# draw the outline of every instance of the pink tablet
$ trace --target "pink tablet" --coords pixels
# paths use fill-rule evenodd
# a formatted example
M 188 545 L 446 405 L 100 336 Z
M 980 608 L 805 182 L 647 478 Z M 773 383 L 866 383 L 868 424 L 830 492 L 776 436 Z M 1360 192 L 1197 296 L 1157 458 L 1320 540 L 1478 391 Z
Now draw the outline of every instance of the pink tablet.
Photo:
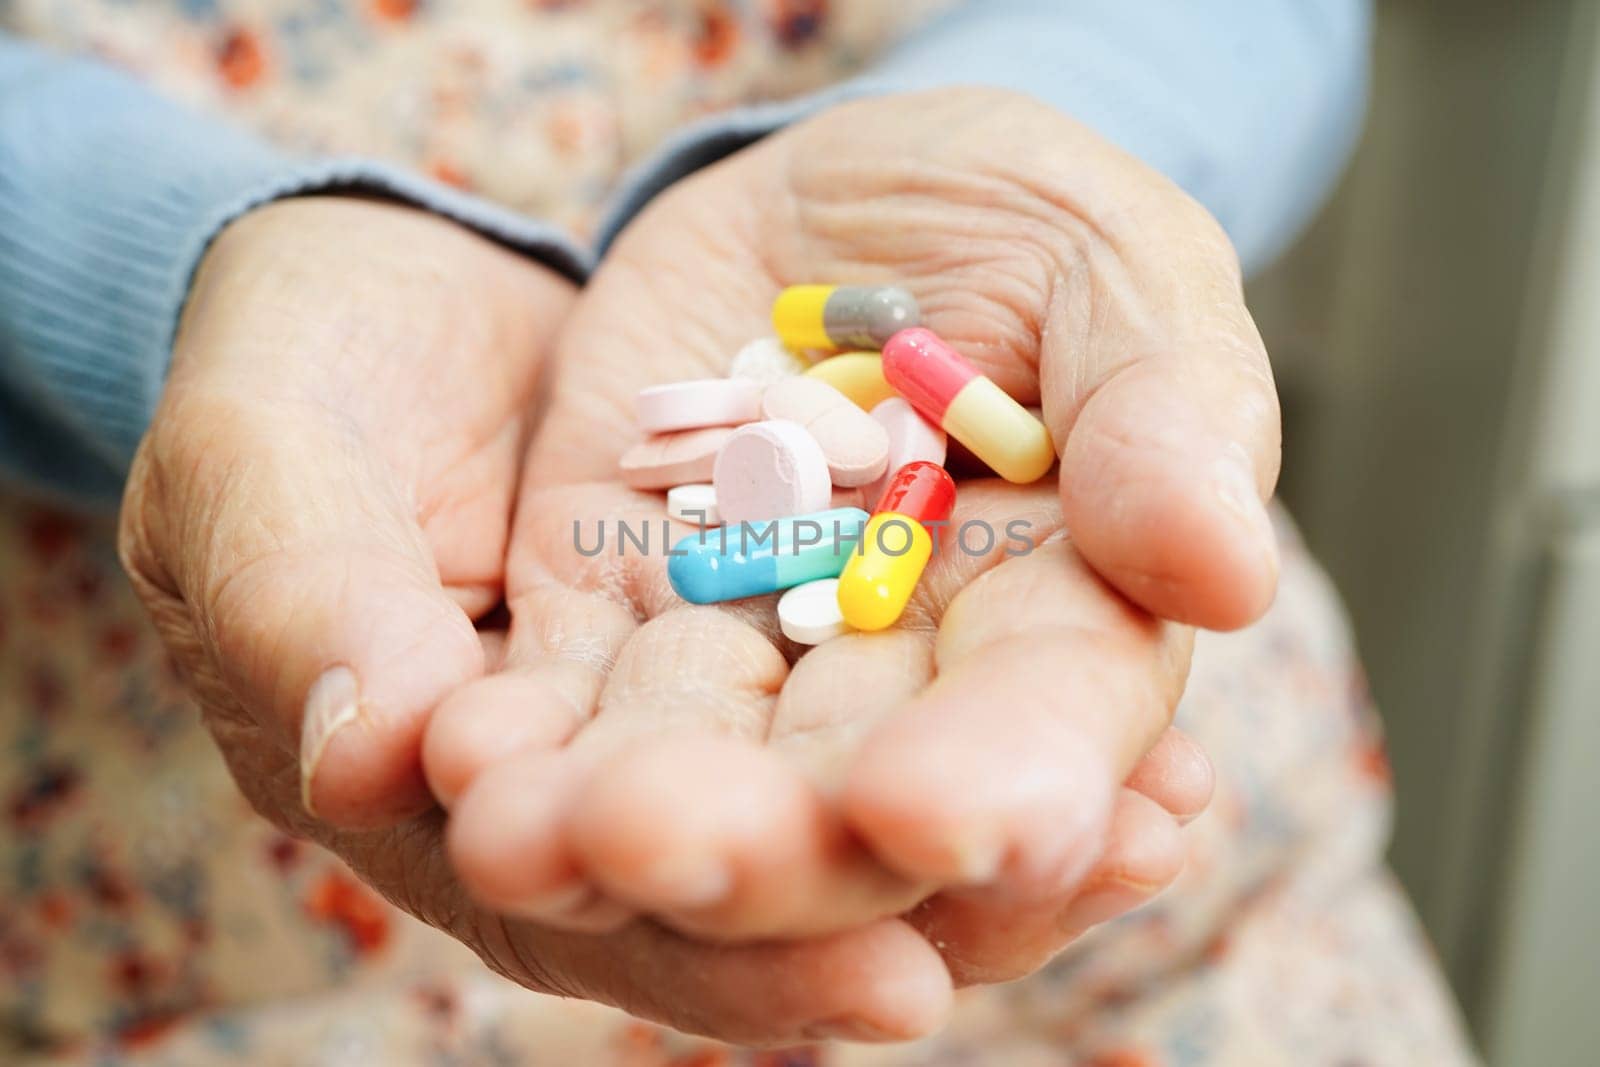
M 665 489 L 684 484 L 709 481 L 718 451 L 735 431 L 728 427 L 714 427 L 655 435 L 635 445 L 622 455 L 619 464 L 622 479 L 629 486 L 638 489 Z
M 768 387 L 762 401 L 762 410 L 766 418 L 787 420 L 803 425 L 822 448 L 833 483 L 845 487 L 855 487 L 871 483 L 884 475 L 888 457 L 889 441 L 885 428 L 833 386 L 817 379 L 801 376 L 784 380 Z
M 825 510 L 829 507 L 832 488 L 826 459 L 818 442 L 799 424 L 778 419 L 748 424 L 734 431 L 716 457 L 712 477 L 719 514 L 723 524 L 761 521 Z
M 705 379 L 654 386 L 640 391 L 635 398 L 636 419 L 641 429 L 651 433 L 720 426 L 734 426 L 759 419 L 762 387 L 757 381 L 742 379 Z

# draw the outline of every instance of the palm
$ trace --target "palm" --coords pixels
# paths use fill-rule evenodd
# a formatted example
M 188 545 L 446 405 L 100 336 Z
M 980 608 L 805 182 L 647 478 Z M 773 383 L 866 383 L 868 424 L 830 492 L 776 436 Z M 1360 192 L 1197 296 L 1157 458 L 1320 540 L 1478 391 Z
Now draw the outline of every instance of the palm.
M 123 516 L 123 549 L 132 577 L 215 721 L 255 735 L 257 745 L 294 760 L 306 692 L 324 671 L 340 663 L 360 677 L 363 702 L 383 719 L 367 751 L 338 753 L 309 793 L 323 817 L 343 826 L 383 822 L 428 806 L 415 759 L 423 716 L 442 690 L 459 683 L 481 657 L 468 615 L 487 610 L 500 595 L 507 527 L 531 394 L 551 336 L 572 297 L 570 286 L 448 223 L 398 208 L 344 200 L 284 201 L 248 215 L 219 238 L 205 260 L 188 301 L 162 405 L 130 476 Z M 274 814 L 300 820 L 298 796 Z M 415 657 L 419 643 L 438 649 L 434 657 Z
M 489 605 L 504 574 L 505 540 L 527 416 L 547 341 L 572 299 L 569 285 L 447 223 L 397 208 L 346 200 L 300 200 L 263 208 L 230 227 L 207 256 L 190 298 L 164 401 L 129 480 L 121 543 L 129 571 L 170 648 L 195 683 L 207 720 L 241 787 L 257 809 L 298 834 L 321 840 L 401 906 L 468 943 L 493 966 L 534 988 L 594 998 L 732 1041 L 764 1041 L 830 1034 L 917 1034 L 934 1025 L 948 999 L 948 977 L 929 945 L 898 921 L 867 924 L 844 935 L 785 945 L 710 949 L 649 923 L 597 938 L 514 921 L 475 905 L 443 858 L 443 823 L 417 779 L 421 726 L 440 699 L 482 670 L 483 651 L 469 618 Z M 307 767 L 306 695 L 329 670 L 354 674 L 361 714 Z M 609 664 L 604 616 L 572 632 L 596 635 L 587 663 Z M 518 623 L 530 620 L 537 579 L 516 578 Z M 556 644 L 561 633 L 519 627 L 519 639 Z
M 561 925 L 610 927 L 640 909 L 692 933 L 716 937 L 788 936 L 853 925 L 935 895 L 915 918 L 968 951 L 980 919 L 967 897 L 938 891 L 992 880 L 1003 865 L 1035 889 L 1072 883 L 1096 857 L 1115 781 L 1160 732 L 1186 663 L 1186 634 L 1154 625 L 1101 583 L 1060 537 L 1027 557 L 1007 559 L 1003 535 L 979 552 L 944 551 L 930 567 L 902 624 L 887 633 L 842 637 L 804 655 L 777 633 L 772 598 L 708 608 L 684 605 L 667 586 L 663 553 L 618 552 L 614 536 L 593 559 L 575 550 L 574 523 L 590 544 L 600 523 L 647 524 L 657 538 L 665 515 L 660 495 L 628 491 L 617 478 L 617 458 L 634 440 L 631 398 L 644 385 L 723 375 L 733 351 L 768 330 L 767 311 L 781 286 L 812 280 L 910 281 L 933 321 L 1015 396 L 1038 402 L 1037 337 L 1045 309 L 1003 258 L 1000 243 L 1030 222 L 1006 205 L 952 212 L 964 192 L 955 180 L 919 216 L 896 206 L 895 193 L 914 173 L 795 161 L 828 157 L 764 145 L 666 194 L 615 246 L 561 334 L 554 396 L 529 455 L 508 564 L 507 591 L 513 622 L 505 674 L 469 701 L 483 744 L 475 755 L 449 754 L 448 794 L 489 766 L 455 813 L 456 857 L 483 898 Z M 1098 764 L 1077 740 L 1046 752 L 1056 776 L 1078 774 L 1067 802 L 1036 781 L 1007 792 L 989 784 L 964 793 L 967 809 L 947 803 L 965 780 L 1015 756 L 1018 739 L 999 728 L 969 768 L 916 758 L 906 736 L 962 738 L 972 727 L 943 712 L 916 722 L 906 712 L 928 702 L 935 675 L 966 676 L 1028 622 L 1077 632 L 1045 678 L 1067 692 L 1143 706 L 1128 739 L 1112 743 L 1124 765 Z M 978 517 L 998 531 L 1020 519 L 1036 543 L 1060 531 L 1062 510 L 1051 487 L 965 481 L 951 528 Z M 1058 929 L 1050 931 L 958 965 L 958 978 L 1028 970 L 1059 944 Z M 1030 806 L 1055 818 L 1037 847 L 974 841 L 969 828 Z M 1101 677 L 1107 653 L 1135 679 Z M 1158 680 L 1159 697 L 1139 691 L 1141 675 Z M 499 729 L 485 730 L 486 703 L 498 710 Z M 861 781 L 862 756 L 880 772 Z M 1088 685 L 1065 678 L 1082 665 Z

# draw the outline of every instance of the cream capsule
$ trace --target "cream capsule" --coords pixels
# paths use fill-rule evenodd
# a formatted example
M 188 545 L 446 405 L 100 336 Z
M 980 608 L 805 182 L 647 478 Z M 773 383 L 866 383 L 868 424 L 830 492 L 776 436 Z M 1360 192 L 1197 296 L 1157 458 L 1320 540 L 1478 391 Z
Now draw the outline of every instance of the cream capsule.
M 1055 459 L 1054 447 L 1046 426 L 933 332 L 921 327 L 900 331 L 884 345 L 882 366 L 887 381 L 923 415 L 937 424 L 1010 483 L 1029 484 L 1047 473 Z

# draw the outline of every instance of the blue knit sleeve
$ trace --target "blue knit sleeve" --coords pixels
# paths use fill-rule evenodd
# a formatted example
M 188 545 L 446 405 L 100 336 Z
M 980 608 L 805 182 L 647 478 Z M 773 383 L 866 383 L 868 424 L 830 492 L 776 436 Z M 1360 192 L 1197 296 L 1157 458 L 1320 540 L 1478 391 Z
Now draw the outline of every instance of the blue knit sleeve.
M 0 36 L 0 478 L 28 483 L 65 498 L 92 504 L 114 503 L 161 389 L 175 326 L 193 271 L 211 239 L 230 221 L 259 203 L 298 193 L 357 189 L 403 199 L 455 218 L 580 280 L 590 266 L 588 252 L 558 231 L 394 168 L 366 161 L 293 158 L 216 119 L 189 112 L 104 66 L 51 54 Z
M 808 98 L 715 116 L 675 138 L 626 181 L 602 231 L 601 248 L 657 193 L 686 174 L 845 98 L 966 83 L 1011 89 L 1034 96 L 1075 117 L 1169 176 L 1207 207 L 1228 230 L 1248 270 L 1263 266 L 1284 248 L 1327 195 L 1355 142 L 1364 112 L 1371 0 L 1044 0 L 969 0 L 908 38 L 856 79 Z
M 79 499 L 114 500 L 161 387 L 174 328 L 192 272 L 208 243 L 227 222 L 261 202 L 301 192 L 361 189 L 399 197 L 459 219 L 580 279 L 590 256 L 559 232 L 379 163 L 293 159 L 220 122 L 187 112 L 104 67 L 50 55 L 0 37 L 0 477 L 26 480 Z M 1028 92 L 1085 121 L 1175 179 L 1215 213 L 1238 244 L 1247 268 L 1264 264 L 1290 240 L 1329 189 L 1359 129 L 1365 82 L 1369 0 L 1242 0 L 1224 5 L 1171 0 L 971 0 L 903 42 L 861 77 L 808 98 L 725 114 L 683 131 L 623 185 L 601 236 L 600 249 L 652 196 L 687 174 L 837 100 L 949 84 L 984 84 Z

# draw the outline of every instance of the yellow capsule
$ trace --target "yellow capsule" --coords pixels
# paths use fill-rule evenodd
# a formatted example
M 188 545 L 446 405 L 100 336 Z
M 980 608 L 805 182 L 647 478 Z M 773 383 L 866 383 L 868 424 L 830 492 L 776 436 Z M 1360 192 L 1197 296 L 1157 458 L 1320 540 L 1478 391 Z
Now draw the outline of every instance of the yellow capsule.
M 836 287 L 825 285 L 799 285 L 785 288 L 775 301 L 772 312 L 772 324 L 781 341 L 790 349 L 830 349 L 834 346 L 824 327 L 824 316 L 827 299 Z
M 884 377 L 881 354 L 874 352 L 845 352 L 822 360 L 805 370 L 804 375 L 823 381 L 832 386 L 862 409 L 869 412 L 882 401 L 897 395 Z
M 774 330 L 785 345 L 794 350 L 856 348 L 879 348 L 898 331 L 919 324 L 920 312 L 914 297 L 903 289 L 887 286 L 798 285 L 785 288 L 773 303 L 772 316 Z
M 871 516 L 862 533 L 862 543 L 846 564 L 839 578 L 838 603 L 845 621 L 858 631 L 878 631 L 893 625 L 902 614 L 932 553 L 932 540 L 927 530 L 914 518 L 894 512 L 882 512 Z

